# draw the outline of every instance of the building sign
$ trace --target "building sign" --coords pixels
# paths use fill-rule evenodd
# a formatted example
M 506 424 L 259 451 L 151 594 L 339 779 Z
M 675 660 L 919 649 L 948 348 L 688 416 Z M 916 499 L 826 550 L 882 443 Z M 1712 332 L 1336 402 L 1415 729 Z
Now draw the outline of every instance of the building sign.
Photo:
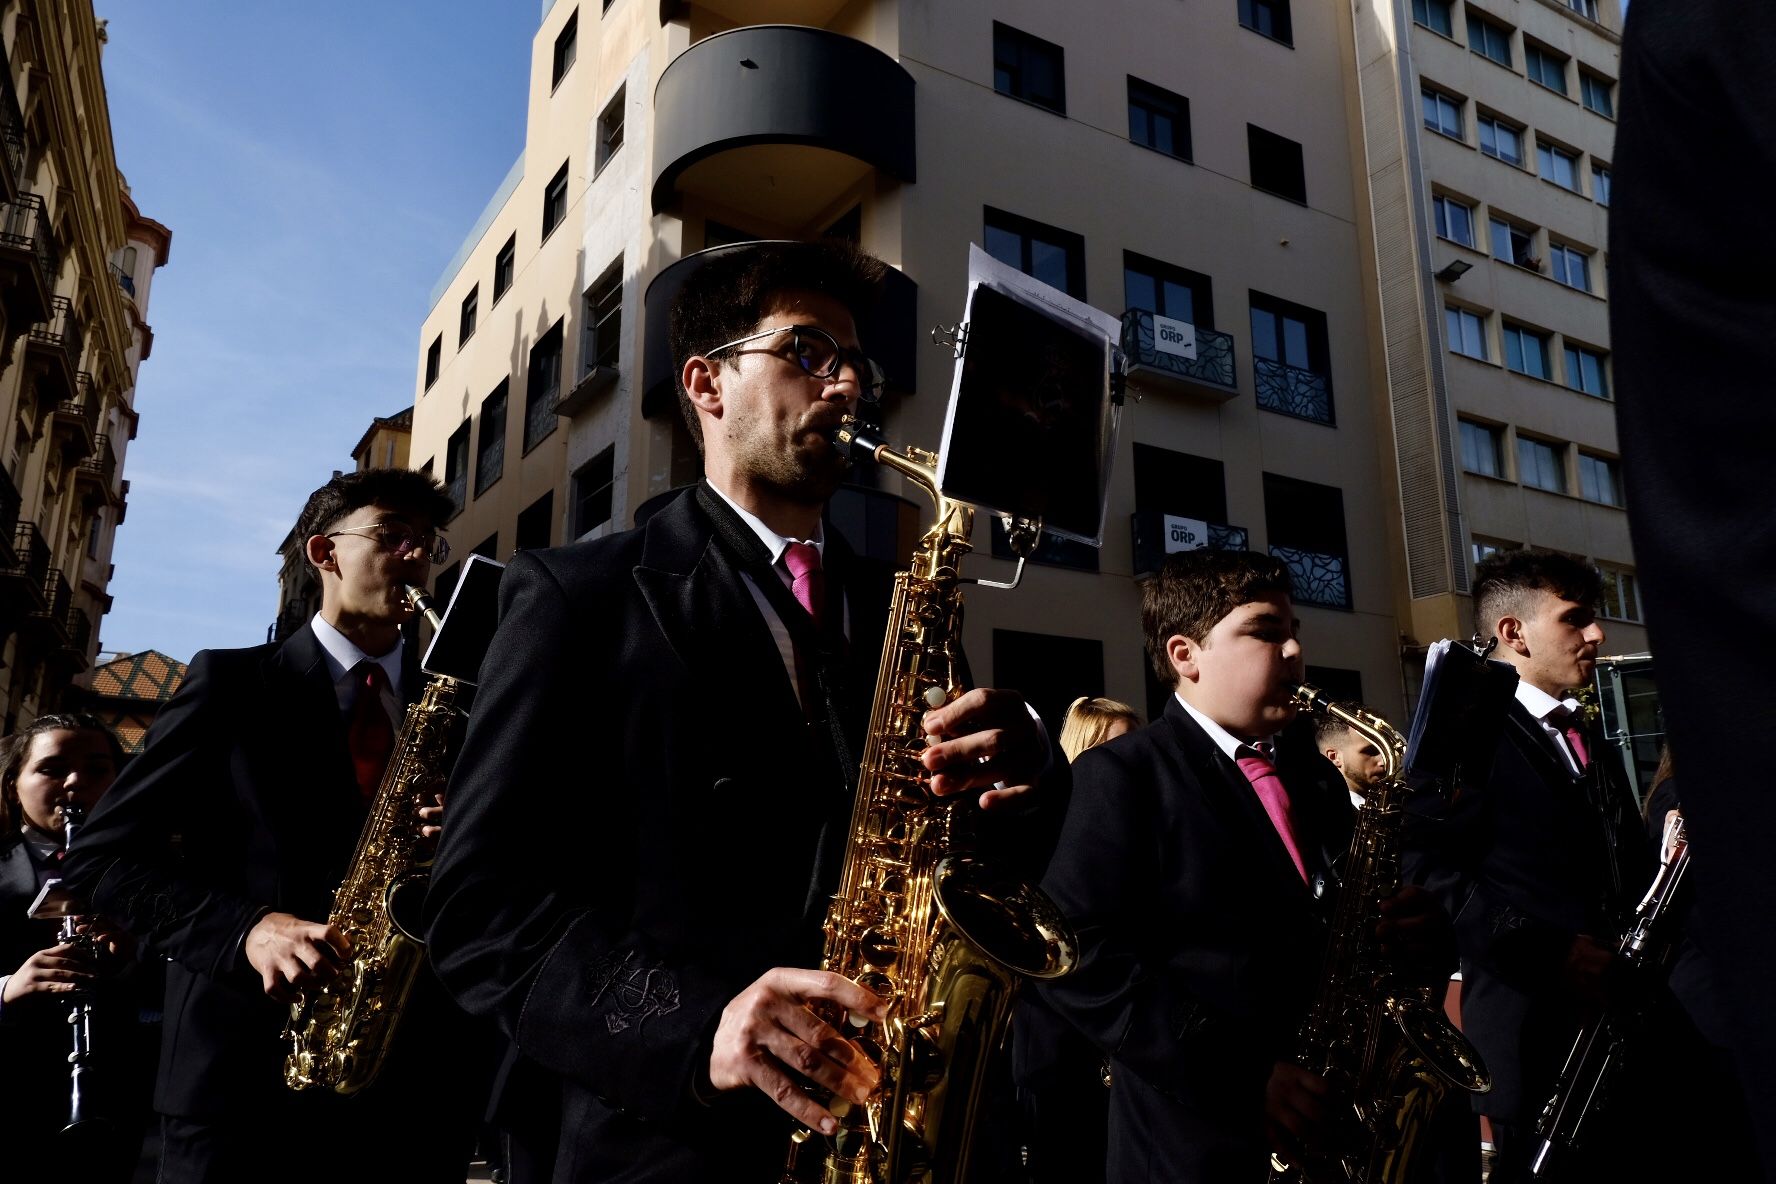
M 1154 315 L 1154 340 L 1156 350 L 1191 360 L 1197 359 L 1195 330 L 1191 323 Z
M 1163 515 L 1164 534 L 1163 538 L 1164 550 L 1167 554 L 1205 548 L 1208 544 L 1208 524 L 1204 521 L 1167 515 Z

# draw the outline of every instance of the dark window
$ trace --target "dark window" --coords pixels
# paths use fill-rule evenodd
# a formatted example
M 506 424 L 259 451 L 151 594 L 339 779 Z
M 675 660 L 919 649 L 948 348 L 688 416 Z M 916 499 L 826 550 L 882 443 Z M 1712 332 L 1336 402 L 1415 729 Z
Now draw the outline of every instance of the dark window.
M 476 464 L 475 493 L 477 497 L 502 476 L 505 450 L 505 428 L 508 404 L 509 381 L 504 380 L 483 400 L 480 411 L 480 428 Z
M 566 20 L 557 36 L 554 44 L 552 64 L 552 87 L 558 86 L 564 76 L 574 63 L 577 55 L 577 8 Z
M 609 521 L 612 515 L 614 474 L 614 444 L 606 447 L 573 474 L 573 531 L 576 538 Z
M 530 506 L 520 513 L 517 521 L 515 546 L 517 550 L 542 549 L 552 544 L 552 490 L 545 493 Z
M 478 311 L 478 284 L 471 289 L 462 302 L 459 320 L 459 350 L 475 333 Z
M 424 387 L 428 389 L 437 381 L 441 368 L 441 356 L 442 338 L 440 334 L 428 348 L 425 365 Z
M 470 422 L 466 420 L 452 434 L 447 444 L 445 472 L 445 486 L 458 513 L 466 505 L 467 477 L 470 453 Z
M 542 216 L 542 238 L 546 239 L 565 216 L 567 206 L 568 164 L 565 162 L 548 184 L 545 193 Z
M 595 157 L 595 171 L 600 170 L 623 144 L 626 106 L 626 86 L 620 86 L 597 120 L 597 141 Z
M 1306 204 L 1304 165 L 1301 144 L 1248 123 L 1248 137 L 1251 183 L 1254 187 L 1297 202 Z
M 1296 603 L 1348 609 L 1351 605 L 1346 533 L 1341 489 L 1265 472 L 1263 476 L 1266 522 L 1271 553 L 1289 565 Z
M 991 256 L 1078 299 L 1085 300 L 1084 239 L 1076 234 L 988 207 L 984 214 L 984 248 Z
M 1606 399 L 1610 398 L 1604 354 L 1572 344 L 1564 346 L 1565 382 L 1568 387 L 1599 398 Z
M 1063 47 L 994 21 L 994 86 L 997 91 L 1061 113 L 1065 113 Z
M 1413 0 L 1413 13 L 1415 21 L 1447 37 L 1453 37 L 1453 0 Z
M 1242 26 L 1285 44 L 1292 44 L 1292 29 L 1289 0 L 1238 0 L 1239 21 Z
M 585 342 L 582 352 L 583 370 L 587 372 L 598 366 L 616 368 L 618 364 L 621 332 L 622 286 L 622 262 L 620 258 L 587 291 L 584 297 Z
M 1521 435 L 1517 436 L 1518 478 L 1524 486 L 1560 493 L 1566 492 L 1564 446 Z
M 557 423 L 555 407 L 559 399 L 563 348 L 563 322 L 558 320 L 550 330 L 542 336 L 532 348 L 529 359 L 523 449 L 527 453 L 555 430 Z
M 1340 668 L 1308 665 L 1305 669 L 1306 682 L 1325 692 L 1334 702 L 1363 703 L 1361 675 L 1359 671 Z
M 1429 86 L 1422 86 L 1421 91 L 1421 102 L 1424 125 L 1429 129 L 1458 140 L 1465 140 L 1462 113 L 1463 104 L 1461 100 Z
M 1479 113 L 1476 118 L 1480 152 L 1519 167 L 1524 163 L 1521 129 L 1495 116 Z
M 1613 506 L 1624 506 L 1619 465 L 1617 461 L 1581 452 L 1578 456 L 1578 464 L 1581 496 L 1590 501 Z
M 1507 369 L 1536 378 L 1550 381 L 1553 377 L 1550 350 L 1551 336 L 1523 326 L 1505 323 L 1501 331 Z
M 1255 388 L 1259 407 L 1327 424 L 1334 422 L 1327 324 L 1323 312 L 1254 291 L 1250 293 L 1250 318 L 1253 343 Z
M 1539 271 L 1541 262 L 1534 254 L 1534 230 L 1521 226 L 1499 217 L 1491 217 L 1489 223 L 1491 252 L 1495 258 L 1511 264 Z
M 1583 105 L 1590 110 L 1607 118 L 1614 119 L 1613 104 L 1613 83 L 1606 79 L 1581 68 L 1579 74 L 1581 85 L 1581 94 Z
M 495 532 L 472 549 L 470 554 L 477 555 L 498 561 L 498 533 Z
M 1226 525 L 1227 513 L 1224 467 L 1222 461 L 1135 442 L 1133 452 L 1136 511 L 1170 515 Z
M 1568 59 L 1548 49 L 1525 41 L 1526 74 L 1531 81 L 1563 95 L 1567 94 L 1566 66 Z
M 1504 436 L 1501 428 L 1462 419 L 1458 421 L 1462 464 L 1467 471 L 1495 478 L 1504 478 Z
M 496 258 L 493 285 L 493 300 L 495 304 L 512 285 L 515 271 L 515 232 L 501 248 Z
M 1510 29 L 1485 18 L 1470 10 L 1467 15 L 1468 40 L 1470 49 L 1508 68 L 1512 67 L 1511 40 L 1512 33 Z
M 438 604 L 448 606 L 456 585 L 460 576 L 460 561 L 453 562 L 436 576 L 434 584 L 434 596 Z
M 1133 142 L 1185 160 L 1192 159 L 1189 104 L 1186 97 L 1131 77 L 1127 80 L 1128 98 L 1129 138 Z
M 822 237 L 841 240 L 857 244 L 861 244 L 861 203 L 852 207 L 823 230 Z
M 1125 308 L 1143 309 L 1171 319 L 1187 322 L 1200 329 L 1213 329 L 1212 287 L 1210 277 L 1130 252 L 1125 252 Z
M 1100 696 L 1104 693 L 1103 650 L 1101 641 L 1001 629 L 993 630 L 993 686 L 1018 691 L 1043 720 L 1051 737 L 1058 737 L 1068 704 L 1081 695 Z

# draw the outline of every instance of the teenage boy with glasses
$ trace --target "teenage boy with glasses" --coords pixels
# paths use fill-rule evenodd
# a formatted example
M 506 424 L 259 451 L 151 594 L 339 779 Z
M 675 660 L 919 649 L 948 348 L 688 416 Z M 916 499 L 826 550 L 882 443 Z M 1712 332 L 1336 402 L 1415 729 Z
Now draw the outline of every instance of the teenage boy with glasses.
M 454 507 L 430 477 L 403 469 L 338 475 L 309 497 L 295 528 L 322 588 L 316 617 L 280 644 L 200 652 L 148 735 L 146 746 L 90 818 L 67 859 L 66 876 L 96 910 L 115 917 L 153 954 L 170 958 L 156 1109 L 162 1114 L 162 1180 L 172 1181 L 397 1180 L 461 1184 L 485 1084 L 483 1037 L 423 975 L 410 1001 L 389 1062 L 375 1084 L 350 1099 L 317 1089 L 295 1094 L 283 1085 L 281 1032 L 296 993 L 334 978 L 347 963 L 347 941 L 324 919 L 351 857 L 404 710 L 423 690 L 424 676 L 399 630 L 412 614 L 403 586 L 426 584 L 432 561 L 448 553 L 435 528 Z M 443 810 L 436 797 L 423 813 L 433 831 Z

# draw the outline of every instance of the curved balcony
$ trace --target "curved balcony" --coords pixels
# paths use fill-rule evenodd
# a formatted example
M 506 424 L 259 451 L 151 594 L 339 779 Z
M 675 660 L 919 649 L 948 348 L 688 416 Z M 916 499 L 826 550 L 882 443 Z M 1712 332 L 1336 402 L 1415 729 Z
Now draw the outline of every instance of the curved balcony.
M 790 25 L 753 25 L 716 34 L 695 43 L 667 66 L 656 87 L 651 208 L 659 214 L 680 194 L 700 195 L 778 226 L 804 226 L 875 168 L 908 183 L 915 180 L 913 79 L 896 61 L 867 43 L 822 29 Z
M 68 296 L 54 296 L 45 318 L 32 325 L 27 335 L 27 357 L 34 359 L 34 367 L 39 373 L 39 391 L 53 406 L 80 399 L 79 364 L 84 348 L 84 328 Z
M 644 339 L 642 412 L 647 418 L 676 413 L 677 370 L 671 351 L 668 332 L 670 307 L 689 275 L 709 259 L 747 245 L 735 244 L 696 252 L 667 266 L 654 277 L 644 295 L 645 334 Z M 907 395 L 914 390 L 917 341 L 917 283 L 892 266 L 887 270 L 877 304 L 858 325 L 860 346 L 884 368 L 888 389 Z

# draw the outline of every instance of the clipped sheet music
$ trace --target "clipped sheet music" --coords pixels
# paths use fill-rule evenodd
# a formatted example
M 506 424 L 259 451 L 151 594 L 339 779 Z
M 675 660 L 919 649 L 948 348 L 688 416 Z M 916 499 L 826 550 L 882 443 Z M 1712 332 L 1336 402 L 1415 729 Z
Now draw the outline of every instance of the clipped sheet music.
M 1478 783 L 1488 777 L 1508 710 L 1514 697 L 1519 675 L 1510 665 L 1485 658 L 1469 645 L 1446 639 L 1432 644 L 1427 654 L 1424 683 L 1408 740 L 1405 771 L 1412 781 L 1438 781 L 1450 786 Z
M 505 565 L 480 555 L 471 555 L 467 559 L 436 633 L 421 663 L 422 669 L 430 675 L 444 675 L 472 685 L 477 679 L 481 661 L 490 643 L 498 621 L 498 586 Z

